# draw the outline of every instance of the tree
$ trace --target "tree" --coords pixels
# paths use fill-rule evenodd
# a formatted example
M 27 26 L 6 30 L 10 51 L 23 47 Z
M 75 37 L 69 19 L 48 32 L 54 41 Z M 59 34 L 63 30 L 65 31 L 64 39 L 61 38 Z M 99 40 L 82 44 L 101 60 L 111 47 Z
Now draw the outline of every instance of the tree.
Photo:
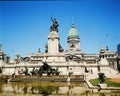
M 100 83 L 104 83 L 105 81 L 105 77 L 104 73 L 98 73 L 99 77 L 99 79 Z

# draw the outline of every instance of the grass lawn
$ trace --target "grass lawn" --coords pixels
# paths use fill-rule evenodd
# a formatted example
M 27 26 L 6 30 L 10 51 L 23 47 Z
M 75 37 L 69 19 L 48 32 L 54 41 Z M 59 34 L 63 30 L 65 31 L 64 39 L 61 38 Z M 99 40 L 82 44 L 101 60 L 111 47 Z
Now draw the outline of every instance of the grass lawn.
M 109 80 L 111 80 L 111 78 L 106 78 L 105 80 L 105 84 L 106 83 L 108 87 L 120 87 L 120 83 L 117 83 Z M 97 86 L 99 83 L 99 79 L 98 78 L 96 79 L 91 79 L 90 82 L 95 86 Z

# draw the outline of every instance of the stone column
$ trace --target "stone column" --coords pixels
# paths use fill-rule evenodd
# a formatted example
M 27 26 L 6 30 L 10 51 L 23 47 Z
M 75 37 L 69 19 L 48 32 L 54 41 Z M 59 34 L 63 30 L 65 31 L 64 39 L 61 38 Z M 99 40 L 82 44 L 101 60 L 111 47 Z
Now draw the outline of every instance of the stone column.
M 48 37 L 48 54 L 55 54 L 59 53 L 59 37 L 57 32 L 55 31 L 51 31 Z

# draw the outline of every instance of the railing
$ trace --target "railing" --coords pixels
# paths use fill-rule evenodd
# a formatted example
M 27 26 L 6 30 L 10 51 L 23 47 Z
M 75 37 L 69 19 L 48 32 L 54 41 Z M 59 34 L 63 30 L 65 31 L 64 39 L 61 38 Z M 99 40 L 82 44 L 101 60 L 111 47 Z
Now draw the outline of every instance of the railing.
M 46 76 L 48 75 L 42 76 L 28 76 L 22 75 L 18 75 L 14 77 L 10 76 L 6 76 L 9 77 L 11 82 L 16 82 L 16 81 L 20 82 L 25 81 L 31 82 L 32 81 L 40 81 L 38 82 L 44 81 L 42 82 L 47 81 L 50 82 L 48 81 L 59 82 L 66 82 L 68 77 L 67 75 L 51 76 Z M 73 82 L 79 82 L 84 81 L 84 75 L 71 75 L 70 77 L 70 81 Z

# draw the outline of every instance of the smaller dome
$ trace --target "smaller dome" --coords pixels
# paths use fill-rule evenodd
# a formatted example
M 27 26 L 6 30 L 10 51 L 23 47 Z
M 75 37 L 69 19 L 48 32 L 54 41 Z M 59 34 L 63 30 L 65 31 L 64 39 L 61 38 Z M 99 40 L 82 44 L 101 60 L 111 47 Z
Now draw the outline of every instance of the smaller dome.
M 79 35 L 77 29 L 76 30 L 75 26 L 73 22 L 70 30 L 68 34 L 68 38 L 79 38 Z

